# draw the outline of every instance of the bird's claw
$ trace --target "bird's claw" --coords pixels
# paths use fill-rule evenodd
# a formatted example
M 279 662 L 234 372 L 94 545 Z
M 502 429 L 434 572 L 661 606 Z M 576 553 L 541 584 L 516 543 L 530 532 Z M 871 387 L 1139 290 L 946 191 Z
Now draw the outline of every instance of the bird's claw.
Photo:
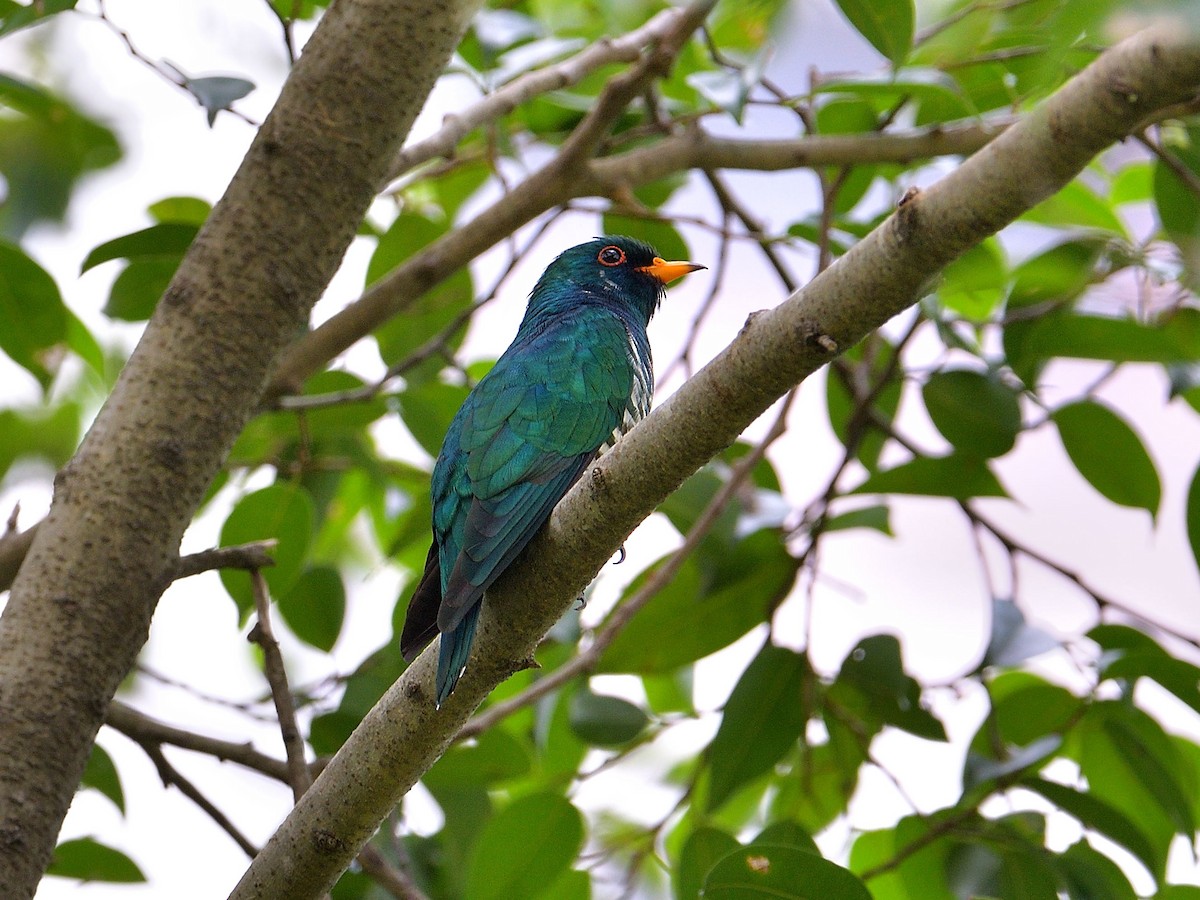
M 618 558 L 614 564 L 621 564 L 626 560 L 627 556 L 626 548 L 623 542 L 618 549 Z
M 575 599 L 578 604 L 576 608 L 577 611 L 581 611 L 586 608 L 587 602 L 586 596 L 582 593 Z

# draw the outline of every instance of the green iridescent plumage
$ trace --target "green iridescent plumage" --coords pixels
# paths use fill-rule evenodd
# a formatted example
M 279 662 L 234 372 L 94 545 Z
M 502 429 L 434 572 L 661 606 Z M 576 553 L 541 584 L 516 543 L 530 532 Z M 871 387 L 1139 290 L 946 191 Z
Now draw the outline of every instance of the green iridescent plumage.
M 484 592 L 526 546 L 558 502 L 602 447 L 647 413 L 654 385 L 646 327 L 662 297 L 666 282 L 700 266 L 662 261 L 648 245 L 627 237 L 601 237 L 563 252 L 546 270 L 530 296 L 529 307 L 512 344 L 469 395 L 448 429 L 432 478 L 433 541 L 422 578 L 410 603 L 401 641 L 402 653 L 410 660 L 440 631 L 437 701 L 440 705 L 450 694 L 467 661 Z

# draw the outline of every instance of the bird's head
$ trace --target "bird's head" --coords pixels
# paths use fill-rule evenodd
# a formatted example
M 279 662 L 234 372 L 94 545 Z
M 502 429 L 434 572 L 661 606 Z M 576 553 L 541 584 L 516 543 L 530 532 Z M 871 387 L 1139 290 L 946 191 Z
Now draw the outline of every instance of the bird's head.
M 663 260 L 649 244 L 629 236 L 600 236 L 564 251 L 549 265 L 531 294 L 531 309 L 543 303 L 567 302 L 581 294 L 607 298 L 638 311 L 647 323 L 663 296 L 666 284 L 688 273 L 706 267 L 688 262 L 671 262 Z

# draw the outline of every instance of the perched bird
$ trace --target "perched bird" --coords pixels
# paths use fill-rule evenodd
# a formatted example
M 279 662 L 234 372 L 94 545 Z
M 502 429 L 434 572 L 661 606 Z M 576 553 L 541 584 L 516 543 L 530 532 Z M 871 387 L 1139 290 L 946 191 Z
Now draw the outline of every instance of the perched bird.
M 537 533 L 554 507 L 602 449 L 649 412 L 654 379 L 646 327 L 664 295 L 666 283 L 704 266 L 662 260 L 648 244 L 622 235 L 597 238 L 566 250 L 549 265 L 531 292 L 527 310 L 512 344 L 472 390 L 449 427 L 432 475 L 433 539 L 422 577 L 409 604 L 400 644 L 405 659 L 410 661 L 441 632 L 436 689 L 439 707 L 449 696 L 467 663 L 484 593 Z

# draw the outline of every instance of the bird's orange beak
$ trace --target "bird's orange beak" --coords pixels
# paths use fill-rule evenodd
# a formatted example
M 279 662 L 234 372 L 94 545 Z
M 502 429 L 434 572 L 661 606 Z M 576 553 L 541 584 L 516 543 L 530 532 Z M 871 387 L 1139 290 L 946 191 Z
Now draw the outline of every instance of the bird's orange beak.
M 705 269 L 703 265 L 682 261 L 666 261 L 656 256 L 649 266 L 638 267 L 638 271 L 648 273 L 656 278 L 665 285 L 693 271 Z

